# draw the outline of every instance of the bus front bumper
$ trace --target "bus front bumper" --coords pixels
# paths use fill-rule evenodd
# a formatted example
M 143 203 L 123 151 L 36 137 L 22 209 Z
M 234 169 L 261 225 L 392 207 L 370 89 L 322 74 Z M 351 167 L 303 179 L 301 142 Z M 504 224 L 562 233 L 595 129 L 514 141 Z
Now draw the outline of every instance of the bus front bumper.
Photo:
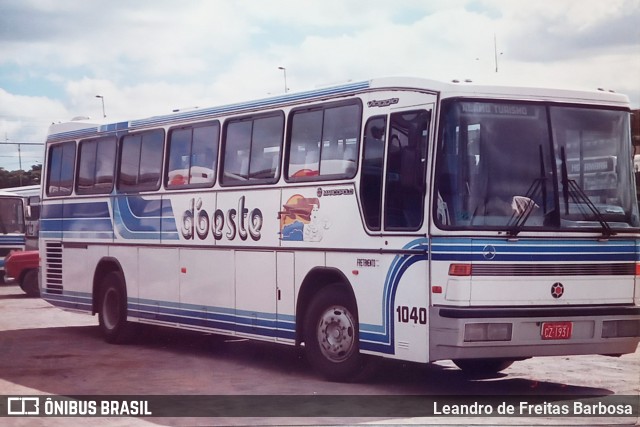
M 543 307 L 433 307 L 431 313 L 430 360 L 493 358 L 511 358 L 515 359 L 539 356 L 549 356 L 590 354 L 619 355 L 635 352 L 640 340 L 640 306 L 611 306 Z

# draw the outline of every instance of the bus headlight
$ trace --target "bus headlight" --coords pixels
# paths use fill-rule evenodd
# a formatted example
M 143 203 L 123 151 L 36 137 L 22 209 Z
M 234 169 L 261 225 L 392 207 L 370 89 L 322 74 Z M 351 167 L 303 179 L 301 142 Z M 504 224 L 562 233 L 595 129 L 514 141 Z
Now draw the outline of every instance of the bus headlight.
M 470 323 L 465 325 L 464 340 L 466 342 L 491 341 L 510 341 L 512 337 L 512 323 Z
M 629 337 L 636 337 L 640 336 L 640 320 L 616 320 L 612 321 L 604 321 L 602 327 L 602 338 Z

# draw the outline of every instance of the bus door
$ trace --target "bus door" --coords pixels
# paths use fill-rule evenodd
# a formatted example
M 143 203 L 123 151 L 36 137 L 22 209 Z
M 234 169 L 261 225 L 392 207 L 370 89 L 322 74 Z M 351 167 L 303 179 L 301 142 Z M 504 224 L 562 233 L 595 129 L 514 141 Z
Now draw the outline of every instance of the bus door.
M 429 300 L 428 285 L 428 242 L 426 238 L 428 225 L 426 204 L 427 184 L 428 146 L 431 135 L 433 103 L 389 109 L 387 114 L 370 117 L 366 122 L 361 183 L 361 202 L 366 224 L 371 234 L 378 232 L 381 237 L 380 244 L 386 254 L 380 257 L 377 280 L 380 285 L 380 296 L 382 304 L 366 304 L 368 308 L 359 308 L 361 328 L 361 348 L 382 351 L 407 360 L 426 361 L 425 354 L 428 340 L 427 325 Z M 382 305 L 384 312 L 379 320 L 380 313 L 368 312 Z M 370 296 L 362 296 L 364 301 L 370 301 Z M 357 299 L 361 298 L 356 288 Z M 382 328 L 375 326 L 380 321 Z

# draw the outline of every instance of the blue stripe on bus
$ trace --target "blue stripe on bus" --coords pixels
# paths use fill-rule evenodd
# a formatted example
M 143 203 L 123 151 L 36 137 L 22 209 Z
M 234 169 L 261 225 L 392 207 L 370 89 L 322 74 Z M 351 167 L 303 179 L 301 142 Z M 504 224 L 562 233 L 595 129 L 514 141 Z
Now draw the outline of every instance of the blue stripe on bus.
M 392 355 L 395 351 L 394 318 L 395 297 L 398 286 L 403 275 L 409 267 L 418 262 L 428 260 L 429 240 L 425 238 L 421 238 L 413 241 L 403 247 L 404 250 L 410 250 L 419 251 L 415 254 L 410 254 L 396 255 L 391 264 L 385 280 L 382 305 L 383 321 L 381 326 L 367 325 L 360 330 L 360 348 L 364 350 L 375 351 Z
M 0 235 L 0 246 L 19 245 L 24 245 L 26 241 L 25 237 L 23 236 L 5 235 Z
M 73 237 L 106 239 L 105 238 L 113 239 L 113 226 L 109 210 L 109 204 L 105 201 L 98 202 L 67 203 L 61 204 L 47 204 L 42 206 L 40 224 L 40 233 L 42 237 L 51 238 Z
M 128 239 L 159 240 L 180 240 L 174 217 L 171 201 L 167 199 L 147 199 L 137 196 L 117 196 L 113 199 L 113 220 L 107 201 L 57 204 L 43 204 L 40 225 L 41 237 L 53 238 L 114 239 L 116 230 L 121 238 Z
M 466 262 L 487 261 L 484 254 L 487 247 L 491 246 L 496 255 L 490 261 L 552 262 L 569 261 L 634 262 L 640 259 L 635 240 L 612 241 L 602 242 L 594 240 L 571 241 L 546 239 L 528 240 L 520 240 L 516 242 L 507 242 L 503 240 L 479 239 L 435 238 L 431 241 L 432 260 L 439 261 L 459 261 Z
M 128 302 L 128 315 L 135 318 L 217 329 L 232 332 L 245 333 L 263 337 L 295 339 L 295 316 L 287 315 L 239 310 L 217 307 L 194 305 L 142 299 L 130 298 Z M 65 291 L 61 294 L 51 293 L 44 289 L 41 297 L 53 305 L 64 308 L 92 312 L 92 295 L 88 293 Z
M 133 196 L 118 196 L 114 198 L 114 221 L 118 232 L 120 236 L 126 239 L 179 240 L 179 236 L 172 210 L 171 201 L 167 199 L 145 199 L 141 197 Z

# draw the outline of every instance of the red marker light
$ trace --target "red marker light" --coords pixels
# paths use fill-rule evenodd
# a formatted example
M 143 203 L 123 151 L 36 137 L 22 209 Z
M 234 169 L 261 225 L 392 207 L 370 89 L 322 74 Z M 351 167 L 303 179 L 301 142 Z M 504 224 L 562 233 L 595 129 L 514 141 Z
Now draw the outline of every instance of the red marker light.
M 449 268 L 449 275 L 452 276 L 471 276 L 472 274 L 472 265 L 470 264 L 451 264 Z

